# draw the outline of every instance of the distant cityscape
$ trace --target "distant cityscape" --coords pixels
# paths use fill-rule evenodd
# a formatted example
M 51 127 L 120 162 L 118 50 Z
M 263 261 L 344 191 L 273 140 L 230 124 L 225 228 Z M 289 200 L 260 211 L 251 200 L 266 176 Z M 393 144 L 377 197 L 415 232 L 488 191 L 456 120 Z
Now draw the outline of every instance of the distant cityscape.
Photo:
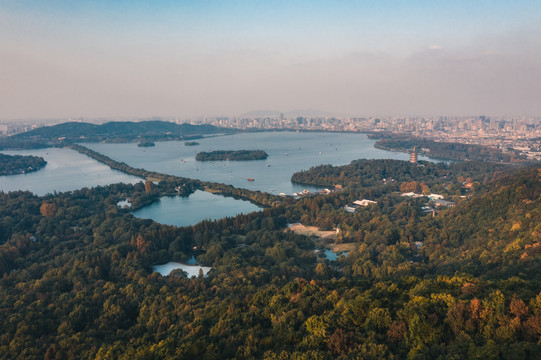
M 329 117 L 306 117 L 286 118 L 282 117 L 246 118 L 232 118 L 222 117 L 187 120 L 192 124 L 209 124 L 222 127 L 236 128 L 246 130 L 278 130 L 282 129 L 324 131 L 361 132 L 386 132 L 427 138 L 442 142 L 452 142 L 483 145 L 505 149 L 521 150 L 530 159 L 541 160 L 541 117 L 523 117 L 511 118 L 482 116 L 462 117 L 354 117 L 347 118 Z
M 198 125 L 206 124 L 249 131 L 272 130 L 326 131 L 339 132 L 385 132 L 426 138 L 441 142 L 451 142 L 482 145 L 499 148 L 505 150 L 519 150 L 529 158 L 535 160 L 541 160 L 541 117 L 504 117 L 482 116 L 452 117 L 448 116 L 428 117 L 307 117 L 300 116 L 288 117 L 281 114 L 277 116 L 245 117 L 200 117 L 183 119 L 174 117 L 145 118 L 137 120 L 157 120 Z M 92 119 L 78 118 L 76 119 L 59 119 L 39 121 L 16 121 L 0 123 L 0 135 L 10 135 L 31 130 L 36 128 L 71 121 L 101 123 L 120 119 Z

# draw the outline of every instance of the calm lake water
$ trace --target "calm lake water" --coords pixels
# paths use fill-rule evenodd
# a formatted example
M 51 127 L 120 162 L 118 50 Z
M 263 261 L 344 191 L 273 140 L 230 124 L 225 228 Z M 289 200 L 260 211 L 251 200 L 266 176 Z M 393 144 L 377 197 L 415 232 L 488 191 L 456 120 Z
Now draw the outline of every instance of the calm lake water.
M 30 150 L 1 151 L 2 153 L 10 155 L 31 155 L 43 157 L 47 162 L 46 166 L 38 171 L 24 174 L 4 176 L 0 176 L 0 191 L 6 192 L 20 190 L 28 190 L 39 195 L 44 195 L 48 193 L 70 191 L 83 188 L 122 182 L 127 183 L 136 183 L 143 180 L 136 177 L 125 174 L 119 171 L 113 170 L 95 160 L 70 149 L 64 148 L 46 148 L 48 149 Z
M 228 184 L 237 187 L 263 191 L 276 194 L 281 193 L 291 194 L 306 189 L 310 191 L 316 188 L 291 183 L 290 179 L 294 172 L 308 169 L 312 166 L 323 164 L 344 165 L 361 158 L 372 159 L 386 158 L 408 160 L 409 154 L 381 150 L 373 147 L 375 141 L 369 139 L 363 134 L 339 133 L 266 132 L 262 133 L 248 133 L 208 138 L 197 140 L 199 146 L 185 146 L 183 142 L 156 142 L 156 147 L 140 148 L 135 143 L 123 144 L 115 144 L 97 143 L 84 145 L 119 161 L 124 162 L 134 167 L 185 177 Z M 195 155 L 202 151 L 227 150 L 240 150 L 242 149 L 251 150 L 262 149 L 270 155 L 266 160 L 246 161 L 219 161 L 203 162 L 195 161 Z M 255 181 L 247 181 L 251 177 Z
M 276 194 L 281 193 L 292 194 L 306 189 L 312 191 L 318 188 L 294 184 L 290 180 L 294 172 L 322 164 L 344 165 L 361 158 L 373 159 L 386 158 L 409 160 L 409 154 L 381 150 L 373 147 L 375 141 L 368 139 L 365 134 L 286 132 L 262 132 L 198 139 L 199 146 L 185 146 L 183 142 L 156 142 L 156 147 L 142 148 L 135 143 L 120 144 L 93 143 L 84 145 L 117 160 L 137 168 L 190 178 L 229 184 L 237 187 L 264 191 Z M 42 170 L 33 173 L 0 177 L 0 191 L 29 190 L 40 195 L 120 182 L 135 183 L 142 180 L 110 168 L 88 157 L 70 149 L 49 148 L 38 150 L 3 151 L 3 153 L 42 156 L 48 163 Z M 216 219 L 259 210 L 260 208 L 249 202 L 198 191 L 188 197 L 164 197 L 160 201 L 133 212 L 134 216 L 152 219 L 160 223 L 181 226 L 193 225 L 205 219 Z M 201 162 L 195 161 L 195 156 L 199 151 L 253 149 L 262 149 L 270 155 L 266 160 L 248 161 L 221 161 Z
M 92 143 L 84 145 L 117 160 L 138 168 L 191 178 L 230 184 L 236 187 L 265 191 L 276 194 L 281 193 L 292 194 L 306 189 L 311 191 L 317 188 L 290 183 L 291 176 L 294 172 L 308 169 L 312 166 L 323 164 L 344 165 L 361 158 L 374 159 L 385 158 L 408 160 L 409 154 L 381 150 L 373 147 L 375 141 L 369 139 L 363 134 L 340 133 L 264 132 L 262 133 L 248 133 L 199 139 L 200 146 L 185 146 L 183 142 L 156 142 L 156 147 L 140 148 L 136 143 L 120 144 Z M 0 191 L 29 190 L 40 195 L 120 182 L 133 183 L 141 180 L 114 170 L 88 157 L 69 149 L 49 148 L 38 150 L 1 151 L 6 154 L 34 155 L 44 157 L 49 163 L 41 170 L 33 173 L 0 177 Z M 195 154 L 201 151 L 226 150 L 261 149 L 269 154 L 267 160 L 199 162 L 195 161 Z M 247 181 L 251 177 L 255 181 Z
M 203 220 L 209 219 L 214 220 L 230 216 L 234 216 L 243 213 L 245 214 L 262 209 L 251 202 L 213 194 L 203 191 L 197 191 L 187 197 L 163 197 L 158 201 L 132 212 L 133 215 L 139 218 L 145 218 L 152 219 L 157 222 L 163 224 L 181 226 L 186 226 L 193 225 Z

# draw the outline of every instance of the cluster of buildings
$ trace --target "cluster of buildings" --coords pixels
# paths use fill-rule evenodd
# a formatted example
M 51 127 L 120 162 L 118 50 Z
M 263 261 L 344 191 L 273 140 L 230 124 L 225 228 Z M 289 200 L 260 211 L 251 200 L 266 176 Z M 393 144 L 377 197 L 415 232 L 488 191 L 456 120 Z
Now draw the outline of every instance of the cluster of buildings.
M 388 132 L 427 138 L 437 141 L 484 145 L 504 149 L 520 150 L 529 158 L 541 160 L 541 117 L 537 116 L 457 116 L 415 117 L 408 116 L 388 117 L 368 117 L 286 116 L 282 114 L 270 116 L 200 117 L 184 119 L 176 117 L 166 118 L 160 118 L 160 120 L 178 123 L 188 123 L 196 125 L 208 124 L 226 128 L 232 128 L 244 130 L 299 130 L 349 132 Z M 0 122 L 0 135 L 8 135 L 31 130 L 37 127 L 69 121 L 92 121 L 87 119 L 55 119 L 48 122 L 24 122 L 20 121 Z M 98 119 L 93 122 L 103 122 L 119 119 Z
M 341 185 L 335 185 L 334 189 L 330 189 L 326 188 L 320 191 L 312 192 L 311 192 L 306 189 L 303 190 L 299 192 L 294 193 L 290 195 L 283 193 L 279 193 L 279 196 L 284 197 L 292 197 L 297 199 L 303 197 L 311 196 L 316 195 L 327 195 L 334 192 L 343 190 Z
M 456 205 L 454 202 L 445 200 L 443 195 L 433 193 L 428 195 L 418 194 L 411 192 L 403 193 L 400 196 L 417 198 L 426 197 L 430 200 L 422 207 L 423 212 L 435 214 L 438 209 L 452 208 Z
M 366 207 L 378 204 L 376 203 L 378 202 L 370 200 L 364 199 L 362 200 L 357 200 L 352 203 L 354 204 L 349 205 L 349 204 L 344 206 L 344 210 L 351 213 L 355 213 L 359 207 Z
M 260 117 L 210 117 L 190 119 L 186 121 L 192 124 L 209 124 L 222 127 L 250 130 L 277 130 L 281 129 L 323 131 L 352 132 L 388 132 L 427 138 L 442 142 L 452 142 L 483 145 L 505 149 L 521 150 L 528 158 L 541 160 L 541 117 L 477 116 L 455 117 L 445 116 L 429 117 L 286 117 L 282 113 L 280 116 Z
M 282 113 L 280 116 L 258 117 L 203 117 L 184 120 L 171 119 L 176 122 L 185 122 L 193 124 L 208 124 L 222 127 L 248 130 L 253 129 L 265 130 L 280 129 L 315 130 L 340 131 L 385 131 L 422 136 L 435 136 L 439 134 L 459 134 L 468 133 L 472 135 L 481 137 L 488 136 L 525 137 L 530 138 L 541 137 L 541 117 L 512 117 L 502 116 L 492 117 L 483 115 L 477 116 L 455 117 L 442 116 L 434 117 L 306 117 L 299 116 L 295 117 L 285 117 Z

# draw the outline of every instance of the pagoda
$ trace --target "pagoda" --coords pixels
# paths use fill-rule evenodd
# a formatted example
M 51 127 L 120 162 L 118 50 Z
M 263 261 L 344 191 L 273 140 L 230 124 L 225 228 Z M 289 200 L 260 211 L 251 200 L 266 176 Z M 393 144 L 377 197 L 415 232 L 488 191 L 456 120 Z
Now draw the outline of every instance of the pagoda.
M 418 157 L 416 152 L 416 148 L 414 145 L 412 152 L 410 154 L 410 158 L 409 162 L 415 164 L 418 162 Z

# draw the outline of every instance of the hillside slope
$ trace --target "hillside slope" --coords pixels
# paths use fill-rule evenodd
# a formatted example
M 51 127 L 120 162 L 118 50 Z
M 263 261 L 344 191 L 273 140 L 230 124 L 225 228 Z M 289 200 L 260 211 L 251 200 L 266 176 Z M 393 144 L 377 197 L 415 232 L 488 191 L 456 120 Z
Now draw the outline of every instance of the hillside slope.
M 541 170 L 537 168 L 529 168 L 493 181 L 485 194 L 476 197 L 439 217 L 426 225 L 425 232 L 426 236 L 424 253 L 439 270 L 471 272 L 482 277 L 498 278 L 521 275 L 536 276 L 541 264 Z

